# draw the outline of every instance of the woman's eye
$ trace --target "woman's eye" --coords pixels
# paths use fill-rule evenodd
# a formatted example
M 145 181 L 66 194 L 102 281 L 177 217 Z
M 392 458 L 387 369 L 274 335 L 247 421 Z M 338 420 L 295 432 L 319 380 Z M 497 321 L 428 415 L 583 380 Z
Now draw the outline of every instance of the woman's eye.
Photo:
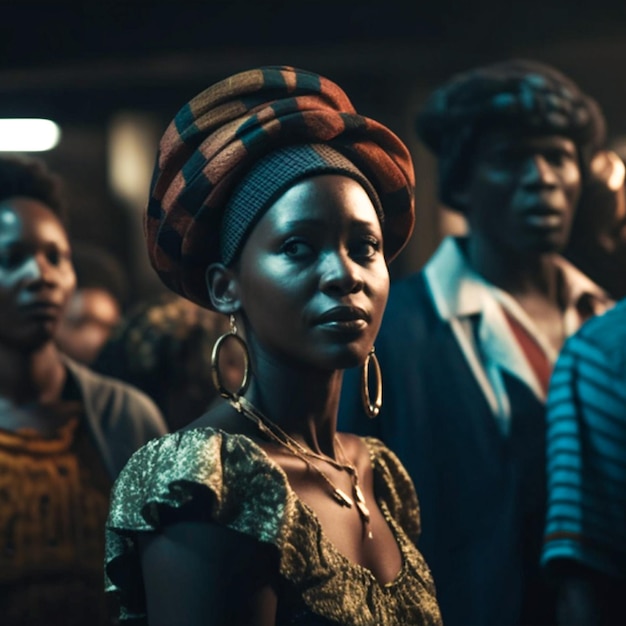
M 292 257 L 303 257 L 311 252 L 311 246 L 305 242 L 301 240 L 289 240 L 283 244 L 281 248 L 281 252 L 286 255 Z
M 6 269 L 10 269 L 15 267 L 19 265 L 23 259 L 23 255 L 19 252 L 14 250 L 6 250 L 4 251 L 0 251 L 0 266 Z
M 71 253 L 67 250 L 60 248 L 50 248 L 46 253 L 47 260 L 50 264 L 55 266 L 59 266 L 65 262 L 70 263 L 72 262 L 72 258 Z
M 370 258 L 376 255 L 380 251 L 381 247 L 380 241 L 374 238 L 367 238 L 358 242 L 358 243 L 353 249 L 355 256 L 363 258 Z
M 55 250 L 52 250 L 47 253 L 47 257 L 50 264 L 55 265 L 55 266 L 59 264 L 61 260 L 61 255 L 59 251 Z

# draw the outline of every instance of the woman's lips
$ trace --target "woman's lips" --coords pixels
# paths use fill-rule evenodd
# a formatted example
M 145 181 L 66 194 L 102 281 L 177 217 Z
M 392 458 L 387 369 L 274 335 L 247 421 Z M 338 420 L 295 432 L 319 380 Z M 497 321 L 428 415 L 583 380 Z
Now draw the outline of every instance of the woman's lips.
M 57 304 L 50 302 L 40 301 L 27 304 L 20 307 L 21 310 L 28 316 L 40 318 L 55 318 L 59 315 L 60 308 Z
M 364 310 L 357 307 L 343 306 L 339 306 L 328 310 L 318 317 L 316 321 L 316 325 L 332 329 L 348 331 L 359 331 L 365 329 L 369 321 L 369 316 Z

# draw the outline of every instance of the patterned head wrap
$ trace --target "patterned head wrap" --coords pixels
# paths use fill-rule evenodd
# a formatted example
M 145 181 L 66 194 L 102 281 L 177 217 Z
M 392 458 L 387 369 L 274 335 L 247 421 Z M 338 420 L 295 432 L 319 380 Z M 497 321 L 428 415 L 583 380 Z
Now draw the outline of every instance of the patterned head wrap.
M 581 166 L 585 175 L 590 159 L 605 140 L 605 121 L 599 106 L 592 98 L 581 92 L 578 86 L 556 69 L 535 61 L 516 59 L 477 68 L 454 76 L 431 95 L 416 120 L 417 134 L 438 157 L 439 167 L 439 193 L 441 201 L 447 205 L 461 211 L 465 208 L 457 205 L 455 192 L 464 185 L 471 161 L 471 153 L 478 138 L 487 130 L 500 128 L 514 132 L 525 132 L 562 135 L 572 139 L 578 147 Z
M 383 124 L 357 114 L 349 99 L 340 87 L 320 75 L 286 66 L 270 66 L 242 72 L 221 81 L 200 93 L 179 111 L 161 139 L 146 215 L 145 232 L 150 261 L 164 283 L 175 292 L 207 308 L 211 308 L 205 284 L 205 269 L 214 261 L 232 263 L 259 215 L 288 187 L 301 177 L 326 172 L 341 172 L 361 182 L 378 210 L 382 211 L 385 255 L 390 262 L 407 243 L 414 224 L 414 171 L 409 151 L 400 139 Z M 250 189 L 262 187 L 263 179 L 272 192 L 261 194 L 256 205 Z M 229 214 L 228 224 L 222 224 L 226 210 Z M 236 227 L 238 217 L 245 225 Z

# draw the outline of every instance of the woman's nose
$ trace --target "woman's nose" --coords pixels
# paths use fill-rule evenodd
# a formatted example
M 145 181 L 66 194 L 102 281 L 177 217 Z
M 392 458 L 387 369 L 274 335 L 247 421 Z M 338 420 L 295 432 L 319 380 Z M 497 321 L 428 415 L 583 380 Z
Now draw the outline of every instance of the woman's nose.
M 24 264 L 24 277 L 30 284 L 49 283 L 53 282 L 52 270 L 53 268 L 44 255 L 34 255 Z
M 344 293 L 352 293 L 360 290 L 363 286 L 362 268 L 347 253 L 339 252 L 328 253 L 324 259 L 322 267 L 321 286 L 322 290 L 329 290 Z

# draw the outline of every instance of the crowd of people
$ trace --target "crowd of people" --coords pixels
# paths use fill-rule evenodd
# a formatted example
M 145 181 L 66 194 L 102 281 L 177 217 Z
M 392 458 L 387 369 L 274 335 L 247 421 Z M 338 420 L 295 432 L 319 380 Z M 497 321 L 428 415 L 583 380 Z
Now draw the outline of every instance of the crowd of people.
M 446 236 L 421 270 L 391 281 L 388 266 L 408 244 L 415 225 L 415 172 L 410 150 L 393 130 L 357 111 L 340 85 L 314 72 L 289 66 L 263 66 L 227 76 L 183 104 L 160 141 L 144 219 L 146 253 L 165 290 L 152 300 L 133 302 L 123 266 L 105 250 L 70 237 L 62 181 L 36 157 L 0 156 L 0 611 L 7 626 L 225 625 L 380 626 L 605 626 L 622 624 L 621 593 L 626 590 L 626 374 L 625 169 L 621 158 L 608 148 L 605 118 L 597 101 L 557 68 L 535 61 L 515 58 L 457 73 L 434 90 L 415 118 L 416 137 L 436 156 L 439 203 L 463 216 L 469 226 L 464 236 Z

